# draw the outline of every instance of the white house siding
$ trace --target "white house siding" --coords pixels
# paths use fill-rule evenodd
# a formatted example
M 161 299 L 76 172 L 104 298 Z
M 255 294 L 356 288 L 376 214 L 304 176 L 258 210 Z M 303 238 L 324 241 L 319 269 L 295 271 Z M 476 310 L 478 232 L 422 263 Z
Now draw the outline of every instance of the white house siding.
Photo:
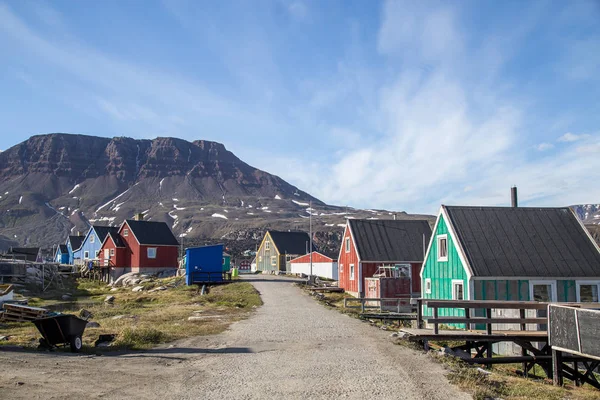
M 312 267 L 313 274 L 320 277 L 329 279 L 338 280 L 338 266 L 337 262 L 326 262 L 322 263 L 313 263 L 313 269 Z M 310 267 L 310 263 L 291 263 L 291 273 L 298 274 L 302 273 L 309 276 L 311 271 Z

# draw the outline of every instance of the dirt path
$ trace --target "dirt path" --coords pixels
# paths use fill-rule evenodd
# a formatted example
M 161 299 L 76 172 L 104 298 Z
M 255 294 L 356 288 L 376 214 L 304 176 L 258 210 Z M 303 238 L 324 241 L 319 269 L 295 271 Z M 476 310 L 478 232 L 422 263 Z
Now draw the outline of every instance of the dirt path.
M 225 333 L 210 337 L 196 337 L 150 351 L 98 356 L 79 356 L 61 352 L 51 353 L 0 351 L 0 398 L 23 399 L 105 398 L 110 399 L 140 398 L 183 399 L 277 399 L 284 398 L 307 399 L 328 398 L 385 399 L 466 399 L 471 398 L 450 385 L 444 377 L 442 368 L 422 354 L 389 342 L 388 334 L 320 305 L 288 281 L 276 278 L 254 276 L 249 278 L 261 293 L 264 304 L 250 319 L 236 323 Z

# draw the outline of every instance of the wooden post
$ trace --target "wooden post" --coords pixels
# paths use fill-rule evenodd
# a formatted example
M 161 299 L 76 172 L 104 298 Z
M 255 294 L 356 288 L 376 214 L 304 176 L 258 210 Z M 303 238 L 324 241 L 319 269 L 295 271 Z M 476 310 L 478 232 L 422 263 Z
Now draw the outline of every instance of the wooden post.
M 528 377 L 528 363 L 523 361 L 522 365 L 524 377 Z M 524 309 L 520 309 L 520 318 L 525 320 L 526 316 L 526 310 Z M 521 348 L 521 355 L 525 358 L 528 354 L 528 350 L 522 347 Z M 520 326 L 522 331 L 526 331 L 527 327 L 525 323 L 522 323 Z
M 466 319 L 470 319 L 470 310 L 469 308 L 465 308 L 465 317 Z M 466 325 L 466 329 L 469 330 L 471 330 L 471 323 L 467 323 Z
M 574 378 L 574 382 L 577 387 L 581 386 L 581 380 L 579 372 L 578 363 L 579 362 L 575 361 L 573 362 Z
M 557 350 L 552 349 L 553 372 L 553 384 L 556 386 L 563 386 L 563 380 L 562 357 L 562 352 Z
M 438 307 L 434 307 L 433 310 L 433 315 L 434 319 L 438 320 Z M 434 334 L 438 334 L 439 332 L 439 325 L 437 321 L 434 324 Z
M 398 298 L 397 301 L 397 312 L 399 315 L 400 311 L 400 305 L 401 301 L 400 300 L 402 299 Z
M 417 299 L 417 329 L 423 329 L 423 314 L 422 303 L 422 299 Z
M 492 334 L 492 325 L 493 324 L 490 323 L 486 324 L 487 332 L 488 336 Z M 492 317 L 492 311 L 489 307 L 487 310 L 486 308 L 486 317 L 487 319 L 491 319 Z
M 361 312 L 364 313 L 365 311 L 365 301 L 363 297 L 360 298 L 361 302 Z

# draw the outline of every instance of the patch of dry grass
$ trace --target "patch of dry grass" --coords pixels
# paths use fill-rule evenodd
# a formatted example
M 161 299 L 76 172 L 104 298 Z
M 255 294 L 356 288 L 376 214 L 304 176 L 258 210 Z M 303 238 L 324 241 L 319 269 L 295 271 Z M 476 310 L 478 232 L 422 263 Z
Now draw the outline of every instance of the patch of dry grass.
M 434 358 L 440 362 L 449 370 L 448 377 L 449 381 L 472 395 L 474 399 L 479 400 L 489 399 L 520 400 L 530 399 L 537 400 L 560 400 L 564 399 L 583 400 L 600 399 L 600 391 L 588 385 L 577 387 L 571 384 L 567 384 L 563 387 L 553 387 L 551 380 L 519 377 L 515 373 L 515 368 L 508 365 L 502 365 L 494 366 L 491 370 L 491 374 L 484 374 L 477 370 L 477 366 L 472 366 L 457 358 L 448 356 L 442 356 L 432 353 Z
M 253 309 L 262 304 L 259 293 L 248 282 L 236 282 L 212 287 L 207 295 L 201 296 L 197 287 L 180 285 L 163 291 L 149 292 L 132 292 L 130 288 L 123 288 L 112 292 L 103 284 L 81 281 L 78 287 L 88 295 L 78 297 L 79 302 L 71 305 L 72 311 L 65 311 L 76 315 L 81 304 L 94 315 L 90 320 L 100 323 L 100 328 L 86 328 L 83 338 L 84 347 L 92 347 L 100 334 L 116 334 L 116 339 L 111 347 L 137 349 L 148 348 L 158 343 L 163 343 L 192 336 L 214 334 L 222 332 L 233 322 L 247 317 Z M 0 342 L 3 345 L 19 345 L 27 347 L 37 346 L 40 335 L 33 323 L 3 323 L 4 328 L 0 329 L 0 335 L 9 336 L 9 340 Z M 156 285 L 173 286 L 175 278 L 158 281 Z M 42 306 L 55 303 L 53 299 L 40 299 L 37 305 Z M 109 294 L 115 297 L 114 304 L 106 304 L 103 300 Z M 191 316 L 201 317 L 194 320 L 187 320 Z

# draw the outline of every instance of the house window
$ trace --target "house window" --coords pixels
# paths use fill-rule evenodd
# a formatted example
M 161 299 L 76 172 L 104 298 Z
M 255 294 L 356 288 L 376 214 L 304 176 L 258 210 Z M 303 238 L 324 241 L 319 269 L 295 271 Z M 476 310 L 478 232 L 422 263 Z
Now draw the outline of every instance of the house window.
M 426 278 L 425 281 L 425 293 L 427 294 L 431 294 L 432 290 L 431 289 L 431 280 L 430 278 Z
M 267 240 L 265 243 L 265 250 L 270 250 L 270 242 Z
M 350 264 L 350 280 L 355 280 L 355 268 L 354 264 Z
M 129 231 L 128 229 L 124 229 L 123 232 L 123 236 L 127 237 L 129 232 Z
M 275 256 L 271 256 L 271 264 L 272 266 L 276 266 L 277 264 L 277 257 Z
M 91 234 L 93 235 L 90 235 L 90 243 L 95 243 L 95 235 Z
M 115 255 L 115 250 L 116 249 L 112 248 L 110 250 L 110 255 L 111 257 Z
M 345 239 L 345 252 L 348 253 L 350 252 L 350 239 L 349 237 Z
M 147 257 L 150 259 L 155 259 L 157 255 L 157 248 L 147 248 Z
M 95 253 L 95 258 L 98 258 L 98 256 L 100 252 L 100 250 L 96 250 Z
M 286 262 L 290 262 L 293 258 L 293 256 L 291 255 L 286 255 Z
M 452 299 L 455 300 L 464 300 L 464 284 L 462 280 L 453 280 L 452 283 Z
M 556 286 L 556 281 L 530 281 L 530 300 L 534 301 L 543 302 L 555 302 L 557 297 Z
M 438 235 L 437 238 L 437 260 L 440 261 L 448 261 L 447 237 L 447 235 L 443 234 L 445 235 Z
M 88 259 L 89 257 L 89 251 L 84 251 L 84 259 Z
M 340 273 L 343 273 L 344 271 L 344 265 L 342 264 L 339 265 L 340 271 Z
M 261 262 L 262 262 L 262 256 L 261 254 L 258 258 L 258 261 Z
M 577 298 L 577 302 L 588 303 L 592 303 L 599 302 L 600 281 L 577 281 L 577 292 L 576 294 Z

